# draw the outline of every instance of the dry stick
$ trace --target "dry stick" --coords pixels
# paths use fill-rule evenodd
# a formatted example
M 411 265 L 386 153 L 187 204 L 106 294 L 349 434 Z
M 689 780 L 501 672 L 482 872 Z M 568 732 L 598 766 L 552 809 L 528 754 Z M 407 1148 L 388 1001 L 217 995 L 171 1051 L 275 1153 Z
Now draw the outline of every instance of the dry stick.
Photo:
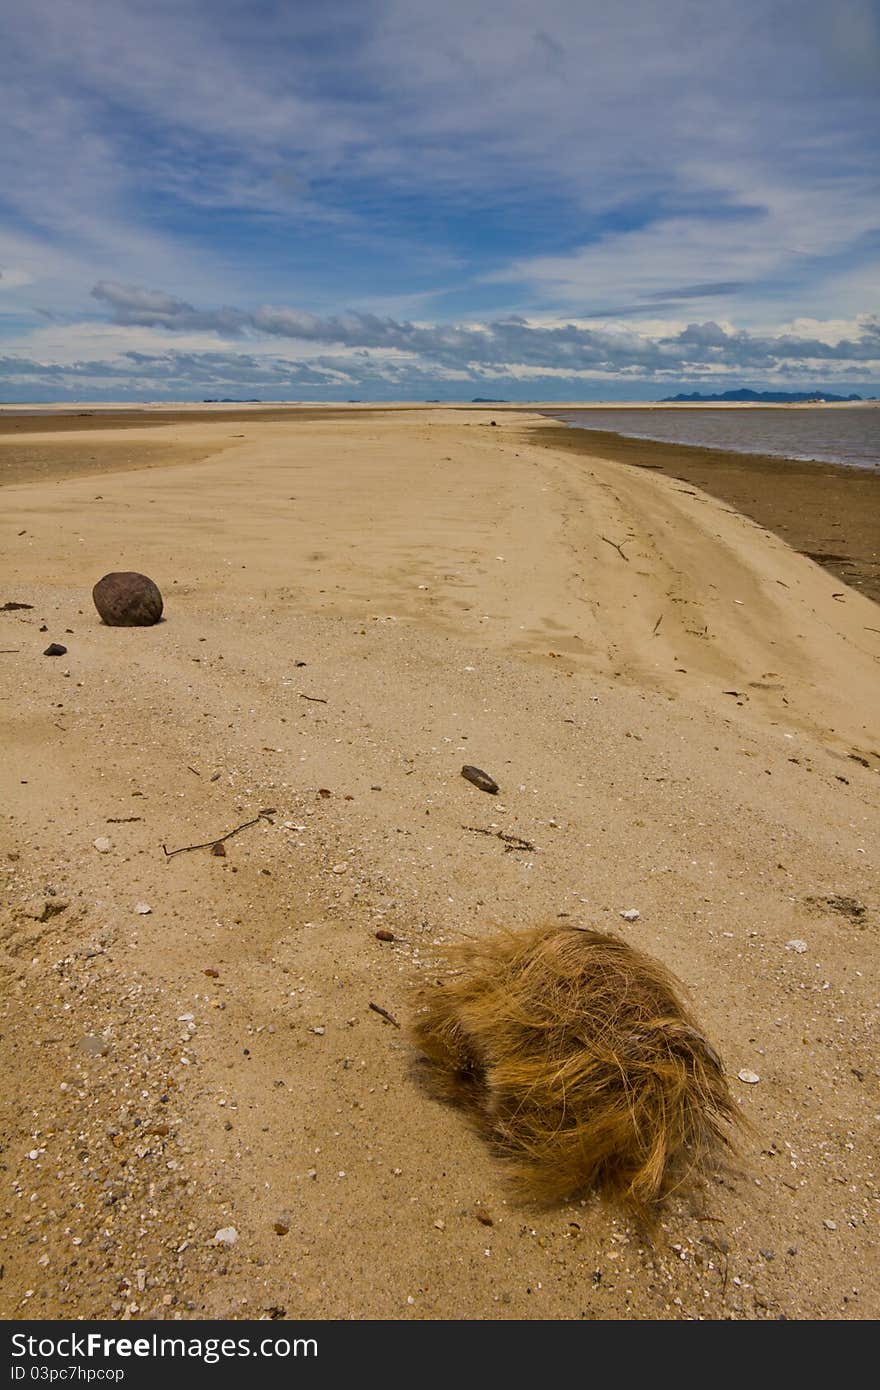
M 201 776 L 201 774 L 194 768 L 190 765 L 187 765 L 187 769 L 189 770 L 197 776 Z
M 236 827 L 224 835 L 203 843 L 183 846 L 169 852 L 163 843 L 162 848 L 167 858 L 183 852 L 209 847 L 224 842 L 244 829 L 254 825 L 267 817 L 262 813 L 255 818 Z
M 373 1002 L 369 1002 L 369 1009 L 375 1012 L 392 1025 L 399 1029 L 401 1026 L 397 1019 L 385 1009 Z
M 533 843 L 518 836 L 498 830 L 493 830 L 463 825 L 462 828 L 468 831 L 498 838 L 505 842 L 507 848 L 517 848 L 530 851 L 535 851 L 536 847 Z
M 0 654 L 7 654 L 18 653 L 22 649 L 0 649 Z
M 629 557 L 626 556 L 621 545 L 611 540 L 603 535 L 599 537 L 606 543 L 618 551 L 624 561 L 629 562 Z
M 661 613 L 656 622 L 652 630 L 652 635 L 656 635 L 660 627 L 662 620 L 663 614 Z
M 329 702 L 326 698 L 318 697 L 313 697 L 301 693 L 299 697 L 312 702 L 327 703 Z

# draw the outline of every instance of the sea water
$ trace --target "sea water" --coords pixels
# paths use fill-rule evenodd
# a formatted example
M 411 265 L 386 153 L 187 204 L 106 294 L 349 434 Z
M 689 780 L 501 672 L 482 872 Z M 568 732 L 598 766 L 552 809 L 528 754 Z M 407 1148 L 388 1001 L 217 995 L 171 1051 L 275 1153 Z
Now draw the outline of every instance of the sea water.
M 840 409 L 825 407 L 669 408 L 659 407 L 608 409 L 599 408 L 553 411 L 551 416 L 576 427 L 617 433 L 629 437 L 705 447 L 736 453 L 755 453 L 795 459 L 835 463 L 880 471 L 880 407 L 847 407 Z

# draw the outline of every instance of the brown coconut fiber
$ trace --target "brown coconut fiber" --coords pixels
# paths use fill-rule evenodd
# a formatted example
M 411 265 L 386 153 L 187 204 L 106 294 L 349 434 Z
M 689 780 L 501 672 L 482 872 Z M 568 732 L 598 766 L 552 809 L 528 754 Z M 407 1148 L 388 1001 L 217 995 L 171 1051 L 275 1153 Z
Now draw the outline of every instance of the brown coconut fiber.
M 454 975 L 433 987 L 413 1029 L 416 1043 L 427 1058 L 436 1092 L 465 1106 L 507 1159 L 516 1185 L 526 1199 L 550 1202 L 592 1190 L 623 1202 L 645 1219 L 683 1182 L 703 1176 L 731 1146 L 731 1130 L 740 1120 L 719 1058 L 681 1002 L 678 981 L 659 963 L 611 935 L 550 925 L 522 932 L 502 931 L 481 942 L 453 948 Z

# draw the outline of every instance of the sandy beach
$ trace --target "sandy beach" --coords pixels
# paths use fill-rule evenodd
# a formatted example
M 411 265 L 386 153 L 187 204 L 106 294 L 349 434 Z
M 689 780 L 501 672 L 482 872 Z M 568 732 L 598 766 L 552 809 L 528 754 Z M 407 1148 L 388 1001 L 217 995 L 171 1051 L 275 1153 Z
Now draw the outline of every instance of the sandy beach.
M 431 409 L 192 412 L 152 417 L 4 417 L 0 422 L 3 876 L 1 919 L 4 1180 L 0 1314 L 3 1318 L 862 1319 L 878 1317 L 876 985 L 880 771 L 880 617 L 875 576 L 839 562 L 866 553 L 863 494 L 830 542 L 796 497 L 822 494 L 825 519 L 844 497 L 799 479 L 789 492 L 754 466 L 752 512 L 739 494 L 711 494 L 689 451 L 625 440 L 627 452 L 524 411 Z M 588 1196 L 546 1209 L 517 1202 L 498 1159 L 458 1113 L 427 1095 L 406 1030 L 420 980 L 435 978 L 446 944 L 550 919 L 611 931 L 664 962 L 682 981 L 748 1120 L 737 1167 L 670 1201 L 652 1240 L 620 1211 Z M 146 572 L 164 593 L 164 621 L 145 629 L 103 627 L 91 601 L 92 586 L 107 571 Z M 484 768 L 501 786 L 491 798 L 460 776 L 463 763 Z M 220 857 L 206 846 L 240 826 Z M 828 569 L 799 551 L 832 552 Z

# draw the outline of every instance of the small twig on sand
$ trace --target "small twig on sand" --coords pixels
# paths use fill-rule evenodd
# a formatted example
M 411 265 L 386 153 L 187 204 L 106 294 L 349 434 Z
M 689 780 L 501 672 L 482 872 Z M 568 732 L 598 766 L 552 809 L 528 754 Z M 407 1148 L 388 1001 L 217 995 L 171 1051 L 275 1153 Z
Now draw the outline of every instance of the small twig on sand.
M 162 847 L 166 857 L 172 857 L 180 853 L 201 848 L 209 848 L 224 842 L 244 829 L 252 826 L 268 818 L 266 812 L 261 812 L 257 817 L 236 827 L 225 834 L 209 841 L 180 847 L 169 852 L 163 843 Z
M 377 1013 L 384 1019 L 395 1027 L 400 1029 L 401 1025 L 395 1017 L 382 1007 L 373 1002 L 369 1002 L 369 1009 Z
M 629 563 L 629 557 L 624 552 L 622 548 L 622 544 L 619 544 L 611 540 L 603 535 L 599 537 L 606 543 L 616 550 L 617 550 L 623 560 Z
M 471 832 L 501 839 L 505 844 L 506 850 L 519 849 L 530 851 L 535 851 L 536 847 L 533 843 L 516 835 L 502 831 L 462 825 L 462 828 Z
M 128 817 L 121 817 L 107 818 L 107 824 L 122 824 L 142 821 L 144 817 L 136 816 L 130 816 Z
M 194 768 L 190 765 L 187 765 L 187 769 L 193 773 L 197 776 L 201 776 L 201 774 Z
M 652 630 L 652 635 L 656 635 L 660 627 L 662 620 L 663 614 L 661 613 L 656 622 Z
M 314 697 L 301 693 L 299 697 L 311 702 L 328 703 L 328 699 L 321 697 Z
M 0 654 L 7 654 L 18 653 L 22 649 L 0 649 Z

